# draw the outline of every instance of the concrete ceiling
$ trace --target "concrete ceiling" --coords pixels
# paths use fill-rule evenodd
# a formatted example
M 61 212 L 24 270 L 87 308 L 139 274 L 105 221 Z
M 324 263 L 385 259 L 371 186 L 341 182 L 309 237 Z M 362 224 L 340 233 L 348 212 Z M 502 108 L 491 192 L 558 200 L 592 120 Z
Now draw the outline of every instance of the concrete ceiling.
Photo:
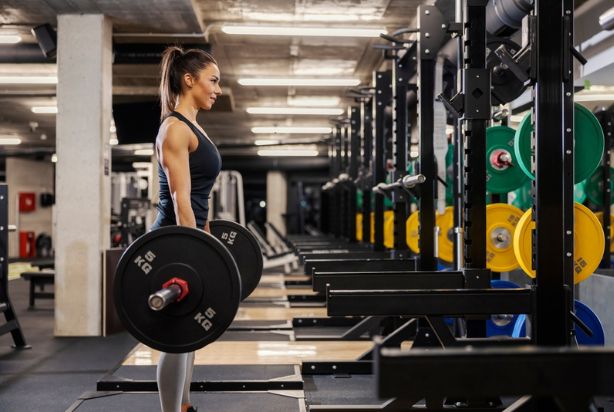
M 23 43 L 33 47 L 36 40 L 29 33 L 31 27 L 47 22 L 56 27 L 58 13 L 102 13 L 113 19 L 114 43 L 210 43 L 222 74 L 222 86 L 233 111 L 219 110 L 201 114 L 199 121 L 218 143 L 227 144 L 253 142 L 256 137 L 249 129 L 254 126 L 285 125 L 328 125 L 332 119 L 328 116 L 248 115 L 244 109 L 251 106 L 287 106 L 290 99 L 301 97 L 328 96 L 342 98 L 338 106 L 344 108 L 352 101 L 344 98 L 347 88 L 339 87 L 324 88 L 244 87 L 236 82 L 241 77 L 288 76 L 331 73 L 328 77 L 352 77 L 368 84 L 373 70 L 382 64 L 382 52 L 373 48 L 373 44 L 384 42 L 376 38 L 284 37 L 227 35 L 220 30 L 225 23 L 238 24 L 242 23 L 259 24 L 382 28 L 392 30 L 408 26 L 414 19 L 419 0 L 144 0 L 4 0 L 0 6 L 0 31 L 17 31 L 23 36 Z M 0 133 L 17 133 L 25 140 L 19 149 L 42 147 L 52 150 L 55 143 L 55 115 L 32 114 L 30 107 L 37 105 L 52 105 L 55 101 L 55 86 L 0 86 Z M 114 64 L 114 102 L 155 99 L 159 80 L 157 64 Z M 47 73 L 55 71 L 55 63 L 40 63 L 20 64 L 0 63 L 0 73 L 18 72 Z M 280 136 L 283 140 L 294 141 L 299 140 L 316 141 L 323 136 Z M 4 47 L 7 53 L 10 46 L 0 45 L 0 56 Z M 254 150 L 243 150 L 247 154 Z
M 251 106 L 285 106 L 294 98 L 324 96 L 341 98 L 339 106 L 344 108 L 353 101 L 344 97 L 348 88 L 244 87 L 236 81 L 241 77 L 288 76 L 330 73 L 329 77 L 350 77 L 360 79 L 363 85 L 369 83 L 372 71 L 383 64 L 382 51 L 373 48 L 373 44 L 385 42 L 376 38 L 285 37 L 230 35 L 221 31 L 223 24 L 258 24 L 269 25 L 382 28 L 389 31 L 413 25 L 419 0 L 5 0 L 0 3 L 0 31 L 16 31 L 22 35 L 24 42 L 17 47 L 37 47 L 30 31 L 33 26 L 47 22 L 56 27 L 58 13 L 102 13 L 110 17 L 113 23 L 115 45 L 125 43 L 210 44 L 221 69 L 223 90 L 226 96 L 223 104 L 219 103 L 216 110 L 201 115 L 198 119 L 218 145 L 251 144 L 256 138 L 249 129 L 255 126 L 290 125 L 325 125 L 331 123 L 331 116 L 305 116 L 251 115 L 244 110 Z M 53 105 L 55 101 L 55 86 L 0 86 L 0 134 L 19 134 L 25 142 L 20 147 L 1 150 L 35 150 L 40 147 L 52 152 L 55 145 L 55 115 L 32 114 L 31 107 L 38 105 Z M 159 78 L 157 64 L 115 64 L 113 68 L 114 102 L 155 100 Z M 40 56 L 36 63 L 10 63 L 11 46 L 0 45 L 0 68 L 0 73 L 55 73 L 55 64 Z M 593 21 L 592 13 L 612 0 L 587 0 L 577 10 L 577 17 Z M 316 141 L 323 136 L 276 136 L 285 141 Z M 233 149 L 232 154 L 254 154 L 254 148 Z M 595 34 L 585 29 L 578 29 L 583 41 Z M 588 23 L 579 23 L 578 27 L 596 26 Z M 451 0 L 439 0 L 443 5 L 452 4 Z M 609 73 L 605 78 L 614 79 Z

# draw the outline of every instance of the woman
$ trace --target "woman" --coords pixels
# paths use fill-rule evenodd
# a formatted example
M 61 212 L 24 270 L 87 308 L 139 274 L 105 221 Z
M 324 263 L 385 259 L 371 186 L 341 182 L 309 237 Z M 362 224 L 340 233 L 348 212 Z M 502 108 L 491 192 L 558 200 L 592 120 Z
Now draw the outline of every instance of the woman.
M 160 92 L 162 121 L 156 141 L 156 152 L 159 164 L 160 189 L 157 218 L 151 229 L 169 225 L 177 225 L 202 229 L 209 232 L 207 219 L 209 194 L 221 167 L 221 158 L 216 147 L 196 121 L 199 110 L 210 110 L 221 92 L 219 68 L 214 58 L 202 50 L 191 49 L 185 51 L 178 47 L 168 47 L 162 55 Z M 184 412 L 197 410 L 191 406 L 189 390 L 193 371 L 194 352 L 178 354 L 161 353 L 157 371 L 157 378 L 162 412 Z

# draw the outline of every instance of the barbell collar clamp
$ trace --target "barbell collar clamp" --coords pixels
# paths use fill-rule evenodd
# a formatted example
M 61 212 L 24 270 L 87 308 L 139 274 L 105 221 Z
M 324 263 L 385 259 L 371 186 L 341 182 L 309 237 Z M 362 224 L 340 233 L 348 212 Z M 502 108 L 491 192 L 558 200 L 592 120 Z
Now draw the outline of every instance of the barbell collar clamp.
M 426 177 L 422 174 L 418 174 L 416 175 L 407 175 L 400 179 L 400 185 L 405 189 L 410 189 L 416 186 L 425 182 L 426 181 Z
M 169 286 L 161 289 L 154 293 L 149 296 L 148 301 L 148 305 L 151 310 L 156 311 L 160 311 L 166 307 L 170 304 L 176 302 L 179 297 L 182 293 L 182 290 L 180 286 L 176 284 L 173 284 Z
M 380 183 L 372 188 L 373 192 L 381 194 L 386 195 L 391 191 L 396 188 L 410 189 L 426 181 L 426 177 L 420 173 L 416 175 L 407 175 L 397 180 L 396 182 L 388 184 L 384 183 Z

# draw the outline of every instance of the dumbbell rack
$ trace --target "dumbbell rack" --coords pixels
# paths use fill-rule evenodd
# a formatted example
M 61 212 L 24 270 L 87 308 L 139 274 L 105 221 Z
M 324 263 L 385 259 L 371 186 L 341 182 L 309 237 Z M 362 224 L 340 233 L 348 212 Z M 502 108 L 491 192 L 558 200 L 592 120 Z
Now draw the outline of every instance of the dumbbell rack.
M 27 349 L 31 347 L 27 344 L 20 325 L 8 295 L 8 234 L 9 230 L 8 217 L 8 185 L 4 184 L 0 184 L 0 313 L 4 313 L 6 323 L 0 326 L 0 336 L 10 332 L 13 338 L 14 343 L 13 347 L 17 349 Z

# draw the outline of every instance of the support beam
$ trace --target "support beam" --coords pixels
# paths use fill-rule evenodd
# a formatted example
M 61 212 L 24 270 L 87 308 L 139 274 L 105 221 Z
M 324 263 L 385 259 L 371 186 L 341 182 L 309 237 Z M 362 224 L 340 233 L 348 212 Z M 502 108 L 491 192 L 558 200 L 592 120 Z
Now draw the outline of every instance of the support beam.
M 103 15 L 59 15 L 58 20 L 58 83 L 57 90 L 58 110 L 56 132 L 58 161 L 56 167 L 56 205 L 54 219 L 54 230 L 56 265 L 55 335 L 60 336 L 96 336 L 101 334 L 102 268 L 101 261 L 102 251 L 110 246 L 110 134 L 112 91 L 112 22 Z

